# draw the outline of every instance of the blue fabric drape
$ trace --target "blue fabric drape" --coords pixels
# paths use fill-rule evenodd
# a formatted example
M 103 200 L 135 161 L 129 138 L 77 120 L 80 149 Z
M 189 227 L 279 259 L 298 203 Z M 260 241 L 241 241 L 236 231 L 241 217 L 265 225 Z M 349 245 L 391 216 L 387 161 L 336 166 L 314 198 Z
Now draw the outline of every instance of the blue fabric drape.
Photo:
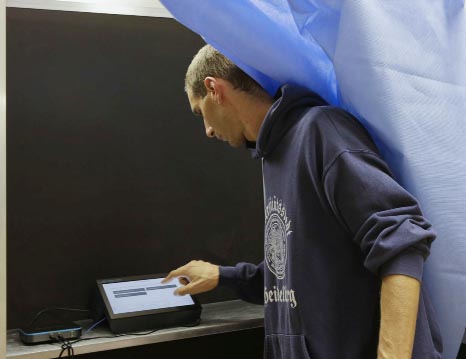
M 370 132 L 401 184 L 418 198 L 428 219 L 432 221 L 438 234 L 424 272 L 424 281 L 429 290 L 438 315 L 445 345 L 444 359 L 455 359 L 466 325 L 466 15 L 463 0 L 267 0 L 240 0 L 230 1 L 208 0 L 161 0 L 174 17 L 200 35 L 258 81 L 272 94 L 283 83 L 296 83 L 316 91 L 330 103 L 344 108 L 357 116 Z

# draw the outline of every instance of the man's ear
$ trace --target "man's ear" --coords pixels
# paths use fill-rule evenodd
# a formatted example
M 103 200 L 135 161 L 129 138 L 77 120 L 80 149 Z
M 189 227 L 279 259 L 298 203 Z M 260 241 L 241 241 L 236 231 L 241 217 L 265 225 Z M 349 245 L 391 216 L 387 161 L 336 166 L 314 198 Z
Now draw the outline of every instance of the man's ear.
M 204 85 L 207 91 L 207 94 L 211 94 L 216 102 L 220 104 L 222 102 L 223 96 L 223 87 L 221 83 L 218 79 L 209 76 L 204 79 Z

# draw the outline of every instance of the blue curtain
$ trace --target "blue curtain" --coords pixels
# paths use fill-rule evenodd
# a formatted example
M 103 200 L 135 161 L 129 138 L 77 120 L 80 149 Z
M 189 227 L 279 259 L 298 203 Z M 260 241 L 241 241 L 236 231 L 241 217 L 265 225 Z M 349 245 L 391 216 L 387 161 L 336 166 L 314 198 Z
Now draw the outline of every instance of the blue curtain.
M 355 115 L 370 132 L 401 184 L 418 198 L 428 219 L 432 221 L 438 234 L 424 272 L 424 282 L 431 294 L 440 323 L 445 345 L 444 359 L 455 359 L 466 327 L 466 15 L 463 0 L 267 0 L 238 0 L 230 1 L 208 0 L 162 0 L 162 2 L 181 23 L 203 36 L 205 40 L 231 59 L 273 94 L 281 83 L 296 83 L 316 91 L 330 103 L 344 108 Z

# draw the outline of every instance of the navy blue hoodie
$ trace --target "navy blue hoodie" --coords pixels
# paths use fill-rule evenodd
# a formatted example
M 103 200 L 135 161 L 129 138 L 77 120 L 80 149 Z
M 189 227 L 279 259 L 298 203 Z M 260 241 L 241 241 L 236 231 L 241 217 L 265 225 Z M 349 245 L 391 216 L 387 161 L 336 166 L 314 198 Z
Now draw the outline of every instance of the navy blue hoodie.
M 256 144 L 256 156 L 263 159 L 265 221 L 264 262 L 258 265 L 240 263 L 233 267 L 220 267 L 220 284 L 234 287 L 243 300 L 265 304 L 265 358 L 304 359 L 376 359 L 379 333 L 381 277 L 392 274 L 402 274 L 422 280 L 423 265 L 435 236 L 430 224 L 423 216 L 416 200 L 393 179 L 392 174 L 365 130 L 352 116 L 341 110 L 327 105 L 319 96 L 307 90 L 286 85 L 264 119 Z M 442 346 L 439 331 L 427 293 L 422 285 L 413 359 L 441 359 Z

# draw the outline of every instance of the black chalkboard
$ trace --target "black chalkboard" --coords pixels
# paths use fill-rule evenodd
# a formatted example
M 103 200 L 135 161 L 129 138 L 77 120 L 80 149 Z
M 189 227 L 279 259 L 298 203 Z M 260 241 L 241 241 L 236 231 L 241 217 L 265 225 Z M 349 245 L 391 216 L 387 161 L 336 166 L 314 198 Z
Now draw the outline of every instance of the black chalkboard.
M 258 262 L 262 258 L 263 214 L 260 162 L 252 159 L 246 150 L 233 150 L 227 145 L 205 137 L 202 120 L 192 117 L 183 89 L 184 71 L 195 53 L 203 44 L 202 39 L 171 19 L 8 8 L 7 13 L 7 120 L 8 328 L 14 328 L 25 324 L 42 308 L 53 306 L 87 308 L 96 279 L 165 272 L 196 257 L 222 264 L 233 264 L 240 260 Z M 220 290 L 200 297 L 202 303 L 235 298 L 233 293 Z

